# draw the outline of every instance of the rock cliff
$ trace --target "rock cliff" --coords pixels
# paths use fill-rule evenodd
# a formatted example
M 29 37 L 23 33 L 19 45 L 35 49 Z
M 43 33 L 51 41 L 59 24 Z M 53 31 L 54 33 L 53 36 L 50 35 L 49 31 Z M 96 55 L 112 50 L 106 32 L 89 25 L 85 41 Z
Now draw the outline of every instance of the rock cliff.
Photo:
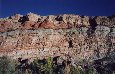
M 37 58 L 41 59 L 49 57 L 60 56 L 65 59 L 68 57 L 70 57 L 75 61 L 80 61 L 85 59 L 86 60 L 91 61 L 93 60 L 102 58 L 110 54 L 110 53 L 115 51 L 115 17 L 114 15 L 110 16 L 84 16 L 68 14 L 58 15 L 41 16 L 36 14 L 31 13 L 27 13 L 29 14 L 23 16 L 23 15 L 18 14 L 5 18 L 1 18 L 0 21 L 0 56 L 6 55 L 15 59 L 19 58 L 20 57 L 32 59 Z

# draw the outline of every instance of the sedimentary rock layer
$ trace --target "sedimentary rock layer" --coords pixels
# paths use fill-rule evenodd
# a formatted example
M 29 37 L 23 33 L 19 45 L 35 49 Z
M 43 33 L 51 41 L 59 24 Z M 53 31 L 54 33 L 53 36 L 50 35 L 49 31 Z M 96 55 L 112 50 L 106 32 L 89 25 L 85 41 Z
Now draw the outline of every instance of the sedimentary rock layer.
M 55 16 L 54 15 L 46 16 L 41 16 L 36 14 L 30 13 L 24 16 L 19 14 L 6 18 L 1 18 L 0 21 L 0 56 L 6 55 L 15 59 L 20 57 L 27 58 L 44 58 L 58 56 L 63 56 L 63 58 L 68 56 L 72 57 L 76 61 L 85 59 L 88 60 L 92 60 L 101 58 L 108 55 L 109 53 L 114 51 L 115 47 L 115 17 L 113 16 L 97 16 L 91 17 L 87 16 L 71 15 L 67 15 L 67 14 Z
M 110 28 L 103 26 L 97 26 L 97 29 L 96 29 L 94 34 L 89 35 L 88 32 L 88 28 L 84 27 L 79 28 L 65 29 L 61 30 L 63 29 L 58 30 L 48 29 L 30 30 L 17 30 L 9 32 L 1 33 L 0 36 L 0 52 L 6 55 L 13 57 L 24 57 L 25 55 L 26 59 L 28 57 L 38 57 L 38 58 L 42 57 L 54 56 L 67 55 L 75 57 L 75 54 L 77 57 L 75 58 L 82 58 L 84 59 L 94 55 L 94 54 L 99 56 L 105 56 L 106 54 L 109 50 L 112 51 L 115 49 L 114 42 L 115 44 L 115 32 L 113 32 L 114 30 L 115 28 L 112 28 L 113 31 L 111 32 L 110 33 Z M 102 55 L 101 54 L 102 52 Z
M 82 26 L 86 27 L 89 27 L 93 29 L 98 25 L 110 27 L 115 27 L 115 17 L 114 15 L 110 16 L 86 16 L 74 15 L 66 14 L 54 16 L 54 15 L 45 16 L 41 16 L 36 14 L 30 13 L 28 13 L 28 14 L 24 16 L 19 14 L 16 14 L 16 15 L 5 18 L 1 18 L 0 21 L 0 32 L 11 31 L 11 30 L 22 29 L 37 29 L 41 28 L 50 29 L 66 29 L 73 28 L 84 27 Z

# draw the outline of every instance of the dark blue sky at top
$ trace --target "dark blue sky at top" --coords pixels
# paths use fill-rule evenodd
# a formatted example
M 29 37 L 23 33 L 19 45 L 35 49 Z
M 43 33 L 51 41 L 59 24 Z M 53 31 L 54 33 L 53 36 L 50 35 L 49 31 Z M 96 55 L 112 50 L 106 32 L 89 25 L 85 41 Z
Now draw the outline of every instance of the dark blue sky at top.
M 66 14 L 77 14 L 82 15 L 95 16 L 99 15 L 103 16 L 106 15 L 106 16 L 115 14 L 115 0 L 0 0 L 0 17 L 5 17 L 18 13 L 24 15 L 30 12 L 35 13 L 41 15 L 49 15 L 53 14 L 51 15 Z

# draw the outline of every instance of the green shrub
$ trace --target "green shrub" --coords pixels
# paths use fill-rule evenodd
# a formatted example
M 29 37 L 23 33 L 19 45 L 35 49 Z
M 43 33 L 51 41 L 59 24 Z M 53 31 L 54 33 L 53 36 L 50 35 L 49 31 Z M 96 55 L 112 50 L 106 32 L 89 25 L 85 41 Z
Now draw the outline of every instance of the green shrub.
M 15 61 L 10 59 L 6 56 L 2 56 L 4 57 L 0 57 L 0 74 L 15 74 L 16 73 L 15 68 Z
M 41 60 L 38 59 L 34 60 L 31 64 L 31 68 L 32 66 L 31 70 L 35 72 L 32 73 L 46 74 L 52 74 L 52 59 L 50 58 Z
M 52 58 L 48 58 L 47 60 L 47 64 L 46 68 L 47 74 L 52 74 Z
M 71 69 L 71 74 L 83 74 L 83 70 L 79 67 L 81 66 L 75 66 L 77 67 L 72 66 Z

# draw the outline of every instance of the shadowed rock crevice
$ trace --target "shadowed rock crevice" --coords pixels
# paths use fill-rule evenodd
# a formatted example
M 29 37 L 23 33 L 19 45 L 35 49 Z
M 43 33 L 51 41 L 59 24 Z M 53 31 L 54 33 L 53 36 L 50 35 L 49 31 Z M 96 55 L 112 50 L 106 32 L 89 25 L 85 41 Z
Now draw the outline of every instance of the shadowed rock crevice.
M 20 18 L 21 19 L 17 20 L 23 24 L 25 21 L 29 21 L 30 20 L 26 17 L 28 16 L 22 16 L 24 17 L 20 17 Z
M 67 42 L 69 43 L 69 48 L 73 48 L 73 43 L 71 39 Z
M 90 25 L 90 27 L 91 31 L 90 29 L 91 34 L 95 32 L 96 28 L 96 26 L 99 24 L 97 24 L 95 19 L 96 17 L 95 18 L 91 18 L 89 19 Z

